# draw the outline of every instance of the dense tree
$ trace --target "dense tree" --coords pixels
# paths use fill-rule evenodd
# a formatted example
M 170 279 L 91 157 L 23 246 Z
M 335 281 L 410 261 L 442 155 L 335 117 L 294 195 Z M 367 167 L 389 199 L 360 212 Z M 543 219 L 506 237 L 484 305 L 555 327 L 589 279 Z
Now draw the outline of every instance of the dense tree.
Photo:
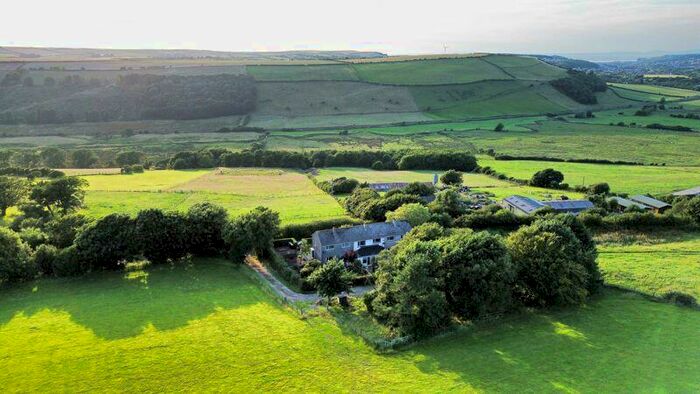
M 82 214 L 76 213 L 57 216 L 47 222 L 44 227 L 48 237 L 48 242 L 58 248 L 66 248 L 73 244 L 78 233 L 81 228 L 91 222 L 91 220 Z
M 44 165 L 50 168 L 61 168 L 65 167 L 66 163 L 67 156 L 66 152 L 62 149 L 54 147 L 49 147 L 42 150 L 40 154 L 42 161 Z
M 71 155 L 71 159 L 73 164 L 76 168 L 90 168 L 97 164 L 98 160 L 97 156 L 90 150 L 79 150 L 73 151 Z
M 500 237 L 486 232 L 474 233 L 462 230 L 440 241 L 442 252 L 442 268 L 445 279 L 445 293 L 451 311 L 462 318 L 473 319 L 487 314 L 503 312 L 512 305 L 511 295 L 513 282 L 515 278 L 515 271 L 506 248 Z
M 610 187 L 608 183 L 595 183 L 597 184 L 593 184 L 588 187 L 588 191 L 590 194 L 599 195 L 605 195 L 610 193 Z
M 583 302 L 589 293 L 587 289 L 589 281 L 589 276 L 585 267 L 588 256 L 583 249 L 581 243 L 569 227 L 552 220 L 540 220 L 529 226 L 523 227 L 508 237 L 508 247 L 517 272 L 516 287 L 516 295 L 527 305 L 545 306 L 575 304 Z
M 547 188 L 559 188 L 564 179 L 564 177 L 562 173 L 558 171 L 551 168 L 549 168 L 536 172 L 531 179 L 530 184 L 533 186 Z
M 330 306 L 331 298 L 342 292 L 349 291 L 352 279 L 352 274 L 346 270 L 344 262 L 337 259 L 331 259 L 316 269 L 308 276 L 308 280 L 317 290 L 319 296 L 326 297 Z
M 110 214 L 83 228 L 77 236 L 74 244 L 77 258 L 91 268 L 110 269 L 119 269 L 125 260 L 132 258 L 139 253 L 139 242 L 135 235 L 134 221 L 128 215 L 118 214 Z
M 49 213 L 53 214 L 60 213 L 64 214 L 76 210 L 82 206 L 85 193 L 84 189 L 87 185 L 87 181 L 82 178 L 74 177 L 64 177 L 40 182 L 32 188 L 30 196 L 32 200 L 46 209 Z
M 208 202 L 204 202 L 193 205 L 188 209 L 186 218 L 187 218 L 189 238 L 190 250 L 193 254 L 200 255 L 212 255 L 217 254 L 224 249 L 223 230 L 226 225 L 228 218 L 228 212 L 222 207 Z
M 435 186 L 420 182 L 413 182 L 408 185 L 402 189 L 400 189 L 402 193 L 407 194 L 411 194 L 421 196 L 430 196 L 435 194 Z
M 406 221 L 414 227 L 426 223 L 430 218 L 430 212 L 428 208 L 421 204 L 417 203 L 411 203 L 400 206 L 396 211 L 388 212 L 386 215 L 387 221 Z
M 323 181 L 318 183 L 319 188 L 320 188 L 328 193 L 335 194 L 344 194 L 351 193 L 359 185 L 359 181 L 355 179 L 351 179 L 344 177 L 339 177 L 341 178 L 336 178 L 330 181 Z
M 445 213 L 453 217 L 458 217 L 466 212 L 467 206 L 459 193 L 450 189 L 438 192 L 434 201 L 430 203 L 430 208 L 435 212 Z
M 227 224 L 224 229 L 223 234 L 224 241 L 228 248 L 230 258 L 238 262 L 242 262 L 246 255 L 252 253 L 262 256 L 266 255 L 272 246 L 272 242 L 279 231 L 279 215 L 265 207 L 257 207 L 250 212 L 236 217 Z
M 29 191 L 28 183 L 23 179 L 11 177 L 0 176 L 0 217 L 6 217 L 7 209 L 20 203 L 27 195 Z
M 680 199 L 674 203 L 671 213 L 677 215 L 689 218 L 699 225 L 700 225 L 700 196 L 696 196 L 691 198 L 684 198 Z
M 555 80 L 550 82 L 557 90 L 578 102 L 584 104 L 597 104 L 596 92 L 605 92 L 607 89 L 607 84 L 600 78 L 592 72 L 582 72 L 569 69 L 567 77 Z
M 463 181 L 462 173 L 459 172 L 454 170 L 448 170 L 441 176 L 440 177 L 440 181 L 445 185 L 461 185 Z
M 12 282 L 32 279 L 37 273 L 36 267 L 31 259 L 31 250 L 28 245 L 21 240 L 18 234 L 6 228 L 0 227 L 0 284 L 4 282 Z
M 505 128 L 504 124 L 499 122 L 496 126 L 495 125 L 494 131 L 499 132 L 503 131 Z
M 345 199 L 345 206 L 347 210 L 355 216 L 360 216 L 360 207 L 369 201 L 380 199 L 380 195 L 375 191 L 371 189 L 367 188 L 357 188 L 349 197 Z
M 176 212 L 164 212 L 158 209 L 146 209 L 139 212 L 134 221 L 134 234 L 139 243 L 139 250 L 145 258 L 154 263 L 162 263 L 172 259 L 177 259 L 185 256 L 188 250 L 187 225 L 184 215 Z
M 124 152 L 120 152 L 116 157 L 115 161 L 120 167 L 133 165 L 142 163 L 144 159 L 145 155 L 141 152 L 135 151 L 126 151 Z

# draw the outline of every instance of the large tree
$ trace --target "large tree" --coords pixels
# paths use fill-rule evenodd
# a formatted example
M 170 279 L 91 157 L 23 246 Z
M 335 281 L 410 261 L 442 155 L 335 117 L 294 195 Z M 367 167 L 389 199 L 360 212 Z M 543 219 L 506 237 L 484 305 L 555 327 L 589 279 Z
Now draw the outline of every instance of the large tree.
M 337 259 L 331 259 L 313 272 L 308 278 L 309 283 L 316 288 L 319 295 L 327 298 L 329 307 L 332 298 L 338 294 L 345 291 L 349 291 L 352 279 L 352 274 L 346 270 L 344 262 Z
M 28 184 L 26 180 L 19 178 L 0 176 L 0 217 L 5 217 L 8 208 L 19 204 L 29 192 Z
M 61 168 L 65 167 L 67 157 L 66 152 L 62 149 L 54 147 L 49 147 L 42 150 L 40 154 L 42 160 L 44 165 L 50 168 Z
M 51 180 L 39 182 L 32 188 L 30 197 L 38 204 L 46 209 L 50 214 L 63 213 L 63 214 L 71 212 L 81 207 L 83 203 L 87 181 L 81 178 L 75 177 L 63 177 Z
M 413 227 L 421 225 L 427 222 L 431 216 L 429 209 L 423 205 L 418 203 L 410 203 L 403 205 L 393 212 L 388 212 L 386 215 L 387 221 L 406 221 Z
M 553 169 L 549 168 L 536 172 L 531 179 L 530 184 L 534 186 L 546 188 L 558 188 L 564 179 L 564 175 L 560 172 Z
M 28 245 L 21 240 L 18 234 L 8 229 L 0 227 L 0 284 L 5 282 L 25 280 L 33 278 L 37 272 L 36 267 L 31 259 L 31 250 Z

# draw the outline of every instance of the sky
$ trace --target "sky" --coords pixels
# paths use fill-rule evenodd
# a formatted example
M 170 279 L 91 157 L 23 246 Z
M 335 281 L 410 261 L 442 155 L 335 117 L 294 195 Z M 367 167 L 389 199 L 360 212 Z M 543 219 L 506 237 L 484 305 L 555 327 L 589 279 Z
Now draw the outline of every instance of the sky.
M 348 49 L 380 51 L 391 54 L 440 53 L 446 51 L 450 53 L 493 52 L 559 54 L 613 52 L 687 52 L 700 51 L 700 0 L 489 0 L 485 1 L 459 0 L 356 0 L 350 1 L 316 0 L 275 1 L 269 0 L 228 1 L 202 0 L 195 1 L 125 0 L 106 2 L 91 0 L 34 1 L 6 1 L 0 14 L 0 46 L 33 46 L 144 49 L 204 49 L 228 51 L 295 50 L 311 49 L 318 50 Z

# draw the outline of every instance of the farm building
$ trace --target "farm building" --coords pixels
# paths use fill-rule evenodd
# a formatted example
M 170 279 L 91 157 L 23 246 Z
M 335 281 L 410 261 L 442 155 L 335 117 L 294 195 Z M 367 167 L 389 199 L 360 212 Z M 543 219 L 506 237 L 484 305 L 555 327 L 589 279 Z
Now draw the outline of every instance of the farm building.
M 378 192 L 387 192 L 391 190 L 397 189 L 401 189 L 406 187 L 411 183 L 405 182 L 389 182 L 387 183 L 369 183 L 368 187 Z M 431 182 L 422 182 L 422 183 L 431 186 L 435 184 Z
M 623 211 L 629 208 L 634 207 L 643 210 L 649 210 L 649 207 L 640 203 L 625 198 L 619 197 L 612 197 L 607 200 L 611 202 L 613 201 L 617 203 L 618 209 L 619 211 Z
M 330 258 L 341 258 L 346 252 L 351 251 L 356 253 L 358 259 L 366 266 L 370 266 L 375 260 L 377 255 L 383 250 L 395 245 L 411 228 L 409 223 L 402 221 L 384 222 L 366 224 L 343 228 L 336 228 L 317 231 L 312 234 L 313 257 L 325 263 Z
M 700 195 L 700 186 L 697 186 L 697 187 L 672 193 L 672 195 L 677 196 L 683 196 L 692 197 Z
M 577 214 L 588 209 L 593 208 L 593 204 L 587 200 L 566 200 L 544 201 L 540 201 L 527 197 L 515 195 L 505 198 L 501 203 L 502 207 L 517 215 L 529 215 L 542 208 L 550 207 L 555 211 L 559 213 L 568 213 Z
M 637 203 L 643 204 L 648 207 L 648 209 L 656 213 L 664 213 L 667 209 L 671 208 L 671 205 L 659 200 L 643 195 L 636 195 L 628 198 Z

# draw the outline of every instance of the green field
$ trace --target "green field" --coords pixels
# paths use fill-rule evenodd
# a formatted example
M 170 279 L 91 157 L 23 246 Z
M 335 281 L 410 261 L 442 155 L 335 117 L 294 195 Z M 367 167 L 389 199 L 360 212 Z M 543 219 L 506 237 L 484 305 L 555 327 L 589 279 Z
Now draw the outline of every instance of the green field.
M 689 127 L 700 132 L 700 120 L 674 117 L 669 115 L 679 113 L 678 111 L 670 112 L 656 111 L 647 116 L 635 116 L 636 109 L 626 109 L 624 110 L 618 110 L 598 111 L 594 113 L 594 117 L 590 118 L 577 119 L 572 115 L 565 117 L 571 122 L 577 122 L 606 125 L 611 123 L 616 125 L 620 122 L 625 123 L 625 127 L 635 124 L 636 126 L 643 127 L 652 123 L 674 126 L 684 126 Z
M 283 224 L 295 223 L 343 217 L 346 213 L 334 199 L 319 189 L 304 175 L 291 171 L 264 169 L 219 169 L 215 170 L 180 171 L 149 171 L 143 174 L 125 175 L 96 175 L 84 176 L 90 183 L 85 199 L 85 214 L 94 217 L 100 217 L 116 212 L 134 215 L 145 208 L 157 208 L 168 210 L 185 211 L 193 204 L 207 201 L 221 205 L 232 215 L 239 215 L 259 206 L 265 206 L 280 213 L 280 218 Z
M 563 69 L 543 62 L 533 57 L 523 56 L 490 55 L 481 58 L 481 59 L 499 67 L 507 73 L 515 78 L 525 80 L 550 80 L 565 77 L 566 73 Z
M 0 313 L 0 379 L 6 392 L 49 391 L 123 391 L 140 392 L 161 391 L 165 388 L 188 391 L 273 391 L 296 392 L 335 391 L 373 392 L 382 391 L 418 392 L 435 391 L 488 392 L 521 391 L 544 392 L 588 392 L 633 391 L 696 392 L 700 389 L 698 360 L 700 344 L 697 328 L 700 316 L 696 311 L 646 301 L 637 296 L 611 291 L 583 308 L 528 314 L 424 342 L 402 352 L 388 355 L 377 354 L 331 317 L 313 317 L 303 320 L 277 304 L 248 273 L 246 268 L 218 260 L 194 260 L 191 265 L 160 266 L 143 271 L 94 274 L 82 279 L 46 279 L 2 290 Z
M 634 84 L 630 84 L 610 83 L 610 85 L 621 90 L 633 91 L 638 92 L 647 93 L 658 96 L 664 96 L 668 98 L 686 98 L 696 96 L 700 96 L 700 91 L 652 85 Z
M 686 234 L 674 239 L 665 240 L 637 241 L 632 243 L 608 242 L 599 247 L 599 263 L 606 282 L 614 285 L 639 291 L 660 297 L 671 291 L 681 292 L 693 296 L 696 300 L 700 300 L 700 234 Z
M 306 65 L 284 66 L 263 65 L 261 66 L 247 66 L 246 71 L 258 81 L 299 81 L 322 80 L 336 80 L 340 81 L 353 80 L 358 80 L 352 65 L 337 65 Z
M 596 183 L 607 182 L 611 187 L 612 191 L 622 193 L 662 194 L 694 187 L 700 185 L 700 169 L 696 167 L 631 166 L 627 165 L 615 165 L 535 161 L 528 161 L 518 160 L 514 161 L 496 160 L 486 156 L 479 156 L 479 165 L 484 166 L 489 166 L 497 171 L 519 179 L 530 179 L 535 172 L 548 168 L 553 168 L 563 173 L 565 177 L 564 182 L 574 185 L 588 185 Z

